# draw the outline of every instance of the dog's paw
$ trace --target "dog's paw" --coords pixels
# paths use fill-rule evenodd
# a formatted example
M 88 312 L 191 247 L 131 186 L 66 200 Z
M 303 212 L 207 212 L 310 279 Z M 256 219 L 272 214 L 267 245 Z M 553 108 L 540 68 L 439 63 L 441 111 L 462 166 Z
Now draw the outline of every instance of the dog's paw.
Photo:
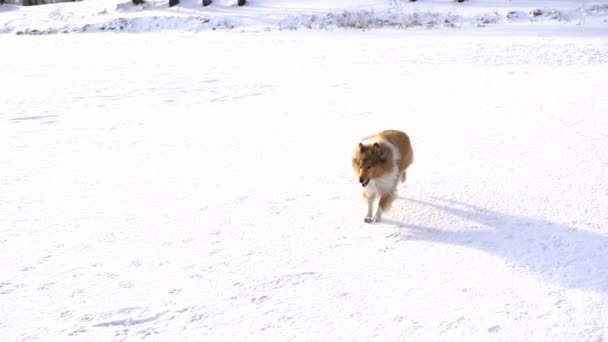
M 367 223 L 372 223 L 373 221 L 372 217 L 367 216 L 364 218 L 364 222 Z
M 371 222 L 376 223 L 380 223 L 382 220 L 383 219 L 379 216 L 375 216 L 372 220 L 371 218 Z

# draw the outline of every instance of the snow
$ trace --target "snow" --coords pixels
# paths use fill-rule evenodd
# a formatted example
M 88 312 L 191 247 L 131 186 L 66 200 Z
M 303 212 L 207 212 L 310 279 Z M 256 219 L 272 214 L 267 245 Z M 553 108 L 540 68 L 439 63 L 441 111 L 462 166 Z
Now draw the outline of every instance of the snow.
M 193 32 L 216 30 L 230 30 L 260 32 L 282 30 L 374 29 L 383 28 L 417 30 L 448 28 L 461 29 L 501 26 L 505 25 L 510 27 L 555 25 L 573 27 L 596 27 L 606 33 L 608 29 L 608 4 L 603 0 L 588 0 L 582 1 L 568 0 L 520 1 L 470 0 L 460 3 L 450 0 L 425 0 L 413 2 L 402 0 L 301 0 L 295 1 L 273 0 L 249 0 L 247 6 L 237 7 L 236 0 L 216 0 L 209 6 L 203 7 L 200 0 L 184 0 L 177 6 L 168 8 L 168 0 L 148 0 L 144 5 L 134 6 L 131 1 L 103 0 L 86 0 L 84 1 L 25 7 L 6 5 L 0 6 L 0 33 L 29 34 L 47 34 L 81 32 L 164 32 L 168 31 Z
M 220 1 L 205 10 L 190 5 L 97 12 L 113 2 L 100 0 L 27 7 L 0 5 L 0 46 L 6 58 L 0 60 L 0 335 L 3 341 L 240 341 L 398 341 L 600 341 L 608 338 L 608 133 L 608 37 L 602 13 L 577 23 L 572 13 L 569 21 L 501 22 L 479 28 L 472 19 L 481 13 L 521 11 L 537 6 L 569 13 L 600 4 L 592 1 L 498 2 L 470 1 L 464 5 L 421 0 L 415 4 L 377 1 L 257 1 L 242 9 Z M 365 224 L 366 205 L 349 161 L 358 139 L 386 128 L 404 130 L 410 135 L 416 158 L 394 204 L 379 224 Z M 296 28 L 282 31 L 277 23 L 286 20 L 301 22 L 308 14 L 370 10 L 380 16 L 401 7 L 445 15 L 456 8 L 463 27 L 374 27 L 370 30 Z M 100 16 L 127 18 L 126 34 L 99 33 Z M 203 15 L 231 24 L 215 30 L 174 18 Z M 61 27 L 73 34 L 20 35 L 16 33 L 56 33 Z M 164 17 L 158 30 L 152 24 L 160 12 Z

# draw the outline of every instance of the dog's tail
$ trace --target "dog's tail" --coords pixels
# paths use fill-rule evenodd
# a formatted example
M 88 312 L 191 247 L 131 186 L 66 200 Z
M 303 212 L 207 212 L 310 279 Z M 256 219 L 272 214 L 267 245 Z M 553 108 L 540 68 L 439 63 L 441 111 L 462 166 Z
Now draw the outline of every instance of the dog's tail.
M 414 154 L 413 149 L 411 145 L 411 140 L 408 145 L 407 144 L 408 148 L 407 153 L 405 153 L 404 166 L 404 168 L 400 175 L 400 179 L 401 183 L 405 183 L 407 176 L 407 170 L 409 166 L 413 164 L 414 160 Z

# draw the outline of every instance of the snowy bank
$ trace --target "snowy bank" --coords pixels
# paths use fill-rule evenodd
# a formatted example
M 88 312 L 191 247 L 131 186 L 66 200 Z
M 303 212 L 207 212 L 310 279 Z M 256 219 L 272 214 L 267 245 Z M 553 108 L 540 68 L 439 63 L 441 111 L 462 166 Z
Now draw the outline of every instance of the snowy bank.
M 470 0 L 462 3 L 442 0 L 419 1 L 415 2 L 391 0 L 381 2 L 370 0 L 348 1 L 332 1 L 310 0 L 304 1 L 252 0 L 244 7 L 238 7 L 233 0 L 217 0 L 204 8 L 199 0 L 184 0 L 179 5 L 169 8 L 168 1 L 149 1 L 142 5 L 135 6 L 130 2 L 110 0 L 87 0 L 79 2 L 53 4 L 29 7 L 10 5 L 0 5 L 0 33 L 41 34 L 82 32 L 145 32 L 178 31 L 195 32 L 211 30 L 238 30 L 255 31 L 288 30 L 377 29 L 383 28 L 404 29 L 470 28 L 500 25 L 529 25 L 533 27 L 545 25 L 571 25 L 605 27 L 608 31 L 608 5 L 603 1 L 525 1 L 519 2 Z

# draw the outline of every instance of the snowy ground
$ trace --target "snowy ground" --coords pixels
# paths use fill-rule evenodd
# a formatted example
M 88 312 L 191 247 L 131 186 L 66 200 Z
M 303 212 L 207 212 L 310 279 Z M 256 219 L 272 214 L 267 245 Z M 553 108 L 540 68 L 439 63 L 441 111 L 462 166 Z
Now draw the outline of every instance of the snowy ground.
M 608 38 L 595 36 L 559 36 L 372 33 L 276 33 L 246 34 L 219 33 L 114 35 L 0 36 L 0 45 L 13 47 L 12 59 L 1 59 L 0 107 L 2 150 L 0 157 L 0 333 L 4 341 L 118 341 L 145 338 L 161 341 L 301 341 L 370 340 L 599 341 L 608 337 L 608 149 Z M 363 224 L 364 209 L 350 165 L 350 152 L 359 137 L 384 128 L 404 129 L 411 135 L 417 157 L 399 199 L 383 224 Z
M 69 13 L 95 12 L 100 1 L 20 8 L 0 5 L 0 40 L 0 279 L 0 334 L 2 341 L 118 341 L 143 339 L 157 341 L 602 341 L 608 338 L 608 46 L 606 26 L 600 14 L 577 23 L 558 21 L 507 23 L 478 27 L 468 20 L 469 28 L 353 30 L 263 30 L 270 17 L 259 18 L 277 7 L 280 1 L 252 2 L 246 20 L 233 22 L 236 9 L 221 1 L 208 11 L 240 27 L 224 32 L 201 32 L 165 18 L 159 30 L 173 32 L 150 33 L 150 13 L 188 10 L 186 4 L 177 9 L 128 10 L 129 21 L 145 12 L 141 26 L 128 26 L 139 34 L 96 33 L 21 37 L 15 33 L 55 33 L 60 26 L 76 32 L 98 20 L 96 15 L 69 18 Z M 365 210 L 349 160 L 358 138 L 388 127 L 408 131 L 417 156 L 396 203 L 380 225 L 363 224 Z M 308 12 L 338 13 L 311 0 L 290 11 L 303 19 Z M 567 9 L 598 5 L 590 1 L 543 1 L 544 7 Z M 484 3 L 471 1 L 461 15 L 474 17 Z M 352 1 L 350 11 L 370 5 L 370 1 Z M 438 0 L 427 7 L 448 15 Z M 522 1 L 516 7 L 524 13 L 531 2 Z M 46 21 L 52 11 L 65 17 Z

